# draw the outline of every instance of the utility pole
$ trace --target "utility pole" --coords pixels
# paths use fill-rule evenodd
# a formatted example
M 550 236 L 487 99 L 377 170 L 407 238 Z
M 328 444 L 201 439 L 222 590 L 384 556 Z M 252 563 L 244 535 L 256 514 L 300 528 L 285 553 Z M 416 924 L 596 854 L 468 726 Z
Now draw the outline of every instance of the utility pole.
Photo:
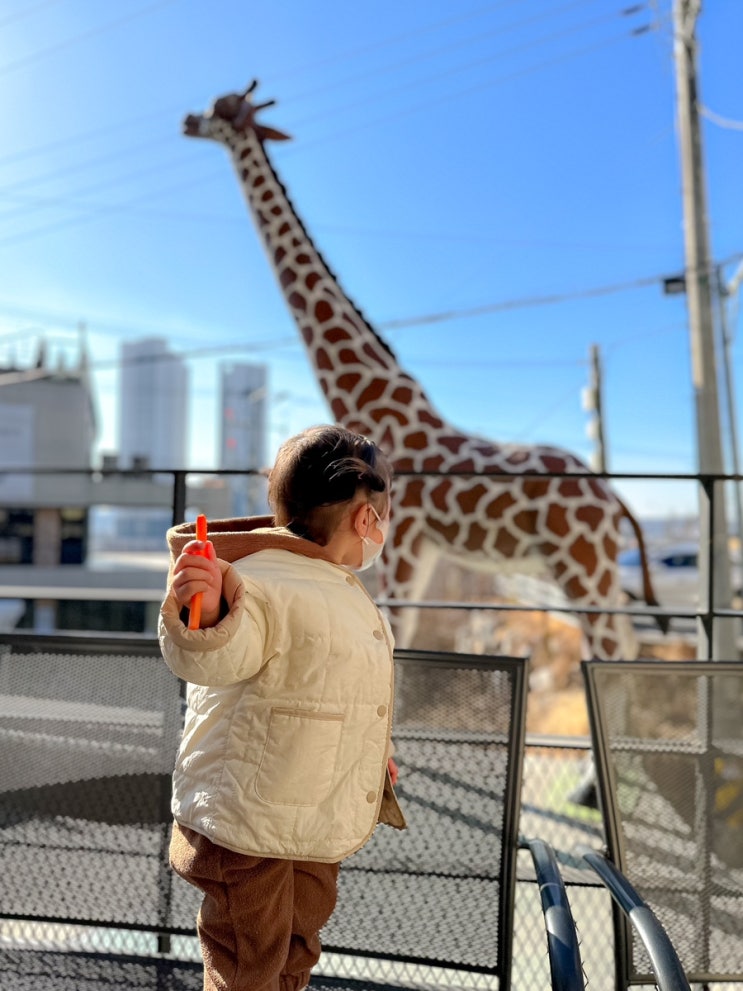
M 589 438 L 593 440 L 595 445 L 594 450 L 591 455 L 590 466 L 596 472 L 603 473 L 607 471 L 607 466 L 603 409 L 602 382 L 602 372 L 599 346 L 592 343 L 590 351 L 590 377 L 588 386 L 583 390 L 583 408 L 588 412 L 593 414 L 586 426 L 586 432 Z
M 743 277 L 743 262 L 740 262 L 735 273 L 727 284 L 724 279 L 722 266 L 717 266 L 717 291 L 720 322 L 726 405 L 729 435 L 730 461 L 733 475 L 740 475 L 741 471 L 736 411 L 734 380 L 732 368 L 732 336 L 728 314 L 728 300 L 736 295 Z M 743 548 L 743 500 L 740 482 L 736 480 L 733 484 L 734 493 L 735 529 L 739 556 Z M 739 589 L 732 589 L 737 593 Z
M 710 257 L 697 79 L 696 21 L 701 9 L 701 0 L 674 0 L 674 39 L 676 70 L 677 106 L 682 180 L 687 304 L 689 320 L 692 370 L 696 407 L 698 471 L 703 475 L 716 475 L 724 472 L 716 364 L 712 284 L 715 275 Z M 700 507 L 700 602 L 708 602 L 710 579 L 709 570 L 710 556 L 714 580 L 715 601 L 709 605 L 730 607 L 730 569 L 727 527 L 723 483 L 716 483 L 712 514 L 707 504 Z M 710 624 L 698 621 L 698 656 L 725 660 L 737 657 L 735 623 L 728 619 L 715 619 Z
M 713 268 L 710 255 L 697 80 L 696 20 L 701 9 L 701 0 L 674 0 L 674 31 L 678 122 L 682 177 L 687 307 L 689 319 L 692 370 L 696 408 L 698 471 L 703 475 L 716 475 L 724 473 L 713 312 Z M 707 504 L 700 506 L 700 602 L 708 602 L 710 580 L 710 560 L 714 579 L 715 601 L 709 605 L 730 607 L 730 570 L 724 487 L 719 482 L 715 486 L 712 514 Z M 735 623 L 728 619 L 715 619 L 710 624 L 698 621 L 698 656 L 728 659 L 737 658 Z

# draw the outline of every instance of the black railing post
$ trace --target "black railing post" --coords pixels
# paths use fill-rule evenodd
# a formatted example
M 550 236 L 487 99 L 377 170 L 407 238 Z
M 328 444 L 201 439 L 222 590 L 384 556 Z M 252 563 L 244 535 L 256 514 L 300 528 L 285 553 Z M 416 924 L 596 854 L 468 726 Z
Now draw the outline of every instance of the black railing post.
M 700 544 L 699 565 L 704 557 L 706 569 L 704 588 L 705 602 L 701 603 L 697 626 L 697 658 L 711 660 L 713 656 L 715 609 L 714 540 L 715 478 L 708 475 L 700 475 L 700 541 L 706 540 L 706 545 Z
M 172 525 L 174 526 L 184 522 L 186 506 L 186 472 L 183 470 L 175 470 L 173 474 L 172 520 Z

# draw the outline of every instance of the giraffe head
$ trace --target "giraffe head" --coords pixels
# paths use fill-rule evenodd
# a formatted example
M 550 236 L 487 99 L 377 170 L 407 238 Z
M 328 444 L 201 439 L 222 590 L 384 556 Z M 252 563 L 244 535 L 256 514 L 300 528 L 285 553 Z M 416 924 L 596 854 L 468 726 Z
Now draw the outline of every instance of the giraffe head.
M 274 99 L 256 105 L 252 101 L 252 95 L 258 84 L 256 79 L 241 93 L 228 94 L 215 100 L 210 110 L 203 114 L 190 114 L 184 119 L 183 128 L 186 136 L 210 138 L 219 141 L 229 140 L 231 135 L 243 135 L 252 130 L 260 141 L 269 140 L 289 140 L 289 135 L 275 128 L 261 124 L 255 119 L 258 112 L 275 104 Z

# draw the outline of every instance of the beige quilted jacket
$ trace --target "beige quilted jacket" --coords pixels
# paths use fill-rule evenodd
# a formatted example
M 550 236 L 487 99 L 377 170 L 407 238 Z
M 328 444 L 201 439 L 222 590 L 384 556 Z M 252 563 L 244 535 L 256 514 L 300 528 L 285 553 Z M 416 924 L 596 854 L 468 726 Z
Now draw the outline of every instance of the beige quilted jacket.
M 386 772 L 390 743 L 393 691 L 393 646 L 390 628 L 357 576 L 323 558 L 322 548 L 283 529 L 266 528 L 267 519 L 210 522 L 210 535 L 220 560 L 227 613 L 215 628 L 188 631 L 174 597 L 168 593 L 161 609 L 159 633 L 162 653 L 173 673 L 188 682 L 188 708 L 173 780 L 172 810 L 176 820 L 223 846 L 249 855 L 329 862 L 339 861 L 360 848 L 372 835 L 378 819 L 402 829 L 405 824 Z M 168 536 L 173 561 L 194 532 L 193 523 L 170 530 Z

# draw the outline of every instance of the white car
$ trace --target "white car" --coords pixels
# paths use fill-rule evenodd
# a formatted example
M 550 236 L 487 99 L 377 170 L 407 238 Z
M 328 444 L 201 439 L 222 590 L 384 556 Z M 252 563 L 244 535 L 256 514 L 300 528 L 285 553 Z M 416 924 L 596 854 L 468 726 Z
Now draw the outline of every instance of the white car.
M 660 548 L 648 551 L 648 562 L 655 595 L 662 606 L 673 608 L 695 609 L 700 601 L 699 589 L 700 577 L 698 563 L 699 549 L 696 543 L 682 543 Z M 622 588 L 631 600 L 644 601 L 639 549 L 635 548 L 621 553 L 618 560 Z M 733 593 L 741 594 L 741 565 L 731 559 L 731 580 Z

